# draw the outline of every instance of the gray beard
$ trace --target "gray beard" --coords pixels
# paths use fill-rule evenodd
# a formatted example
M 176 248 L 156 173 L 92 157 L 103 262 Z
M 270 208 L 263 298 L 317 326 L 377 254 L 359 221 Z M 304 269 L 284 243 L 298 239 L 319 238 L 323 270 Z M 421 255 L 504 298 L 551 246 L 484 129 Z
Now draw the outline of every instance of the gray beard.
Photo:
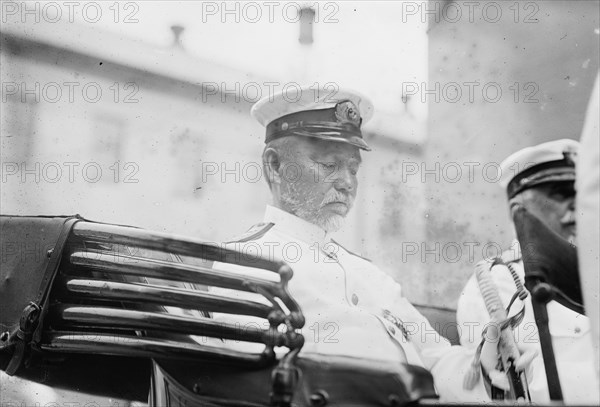
M 337 214 L 333 214 L 325 217 L 321 216 L 317 219 L 317 223 L 315 223 L 327 232 L 327 233 L 331 233 L 336 232 L 342 228 L 345 222 L 345 217 Z
M 345 222 L 345 217 L 338 214 L 331 214 L 325 215 L 320 213 L 319 209 L 309 209 L 310 207 L 314 208 L 313 202 L 315 198 L 310 196 L 305 199 L 299 199 L 292 189 L 292 190 L 282 194 L 280 199 L 283 207 L 289 212 L 299 217 L 300 218 L 318 226 L 328 233 L 336 232 L 342 228 Z

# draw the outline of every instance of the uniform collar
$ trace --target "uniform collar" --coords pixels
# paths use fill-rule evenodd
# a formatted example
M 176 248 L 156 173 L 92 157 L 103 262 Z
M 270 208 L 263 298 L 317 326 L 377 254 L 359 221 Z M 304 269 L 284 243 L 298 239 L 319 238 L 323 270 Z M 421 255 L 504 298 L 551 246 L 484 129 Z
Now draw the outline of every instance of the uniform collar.
M 273 206 L 267 205 L 264 218 L 264 223 L 273 223 L 274 225 L 273 229 L 310 244 L 315 242 L 320 243 L 324 243 L 328 237 L 326 231 L 318 226 L 313 224 L 287 212 Z
M 511 243 L 510 247 L 505 251 L 501 255 L 502 260 L 506 263 L 516 262 L 520 261 L 522 257 L 521 248 L 518 240 L 514 239 Z
M 509 250 L 511 250 L 514 254 L 515 258 L 520 259 L 521 259 L 522 256 L 521 252 L 521 248 L 518 240 L 516 239 L 514 239 L 511 243 Z

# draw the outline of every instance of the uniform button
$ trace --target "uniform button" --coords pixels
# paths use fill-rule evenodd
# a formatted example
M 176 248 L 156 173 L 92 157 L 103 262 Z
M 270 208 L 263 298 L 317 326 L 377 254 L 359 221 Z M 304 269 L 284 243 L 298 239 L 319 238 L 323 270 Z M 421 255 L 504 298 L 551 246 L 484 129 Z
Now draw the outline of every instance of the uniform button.
M 352 300 L 351 298 L 352 304 L 356 306 L 358 304 L 359 300 L 358 296 L 354 293 L 352 295 Z
M 575 327 L 574 332 L 578 334 L 579 333 L 581 332 L 581 328 L 579 327 Z

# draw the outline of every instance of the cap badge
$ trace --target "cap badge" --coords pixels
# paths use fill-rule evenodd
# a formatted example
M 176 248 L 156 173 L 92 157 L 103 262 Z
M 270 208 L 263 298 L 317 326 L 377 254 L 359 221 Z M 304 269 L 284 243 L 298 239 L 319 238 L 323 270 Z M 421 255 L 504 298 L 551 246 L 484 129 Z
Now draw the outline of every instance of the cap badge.
M 350 101 L 344 101 L 337 104 L 335 110 L 335 115 L 339 123 L 348 123 L 352 124 L 356 126 L 360 126 L 361 120 L 360 114 L 358 109 L 354 103 Z

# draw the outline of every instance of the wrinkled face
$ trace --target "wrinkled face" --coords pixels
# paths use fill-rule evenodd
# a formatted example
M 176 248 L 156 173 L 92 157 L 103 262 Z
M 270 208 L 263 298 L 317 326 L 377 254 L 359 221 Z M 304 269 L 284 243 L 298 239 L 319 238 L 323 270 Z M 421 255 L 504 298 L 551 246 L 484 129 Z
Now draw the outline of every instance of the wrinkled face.
M 576 236 L 575 191 L 573 182 L 554 182 L 540 185 L 526 190 L 521 193 L 524 206 L 532 213 L 545 223 L 547 226 L 567 240 L 574 244 Z
M 281 178 L 280 199 L 283 209 L 330 232 L 338 230 L 342 225 L 345 218 L 352 206 L 356 195 L 358 186 L 357 175 L 361 161 L 360 153 L 358 148 L 349 144 L 302 137 L 298 137 L 290 157 L 281 162 L 280 173 Z

